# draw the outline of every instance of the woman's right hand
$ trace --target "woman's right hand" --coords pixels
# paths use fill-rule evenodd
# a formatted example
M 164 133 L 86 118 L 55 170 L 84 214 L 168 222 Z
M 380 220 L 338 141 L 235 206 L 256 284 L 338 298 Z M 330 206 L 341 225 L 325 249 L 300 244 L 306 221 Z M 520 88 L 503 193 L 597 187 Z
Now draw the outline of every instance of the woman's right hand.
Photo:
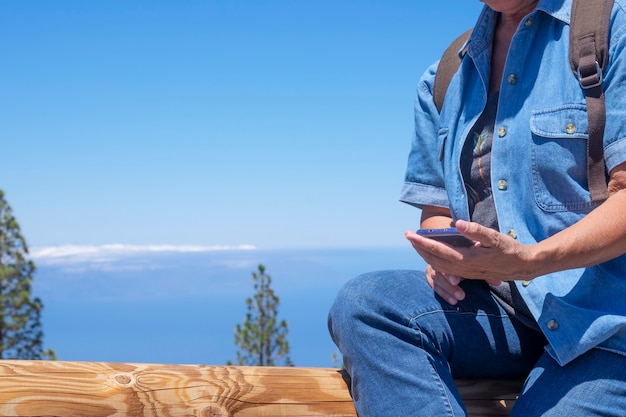
M 433 290 L 448 303 L 455 306 L 457 303 L 465 298 L 465 293 L 459 285 L 463 278 L 453 275 L 441 273 L 437 271 L 429 265 L 427 265 L 425 273 L 427 281 Z
M 465 293 L 459 285 L 463 278 L 456 276 L 438 272 L 428 263 L 425 273 L 428 283 L 435 292 L 451 305 L 455 305 L 465 298 Z M 421 228 L 439 228 L 452 227 L 453 223 L 449 209 L 432 206 L 424 206 L 422 209 L 420 225 Z

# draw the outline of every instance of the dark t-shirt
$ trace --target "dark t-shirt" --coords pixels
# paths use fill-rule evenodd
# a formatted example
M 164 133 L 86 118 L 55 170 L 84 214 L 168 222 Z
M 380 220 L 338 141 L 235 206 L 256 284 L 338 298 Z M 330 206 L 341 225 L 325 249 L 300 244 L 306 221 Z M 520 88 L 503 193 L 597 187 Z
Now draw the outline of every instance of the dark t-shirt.
M 469 137 L 466 141 L 463 150 L 461 160 L 461 169 L 468 197 L 470 217 L 472 221 L 493 229 L 499 230 L 496 208 L 494 202 L 491 184 L 491 152 L 493 140 L 493 133 L 496 117 L 499 94 L 496 92 L 489 95 L 485 109 L 473 127 Z M 504 282 L 498 286 L 490 285 L 490 290 L 496 299 L 510 316 L 516 318 L 524 324 L 534 329 L 539 330 L 538 326 L 516 286 L 513 282 Z

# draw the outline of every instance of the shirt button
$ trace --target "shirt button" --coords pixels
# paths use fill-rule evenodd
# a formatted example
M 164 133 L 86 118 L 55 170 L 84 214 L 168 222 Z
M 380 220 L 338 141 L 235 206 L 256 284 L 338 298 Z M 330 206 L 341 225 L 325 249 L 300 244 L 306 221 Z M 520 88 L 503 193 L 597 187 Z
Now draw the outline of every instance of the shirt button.
M 498 129 L 498 136 L 502 138 L 502 137 L 506 136 L 507 132 L 506 128 L 505 127 L 501 127 L 499 128 Z
M 547 327 L 548 329 L 553 331 L 558 329 L 559 325 L 557 321 L 553 319 L 547 322 Z
M 525 26 L 529 27 L 530 26 L 533 24 L 533 20 L 532 17 L 530 17 L 524 22 Z
M 569 134 L 574 134 L 576 131 L 576 126 L 572 123 L 568 123 L 565 128 L 566 133 Z
M 509 74 L 507 78 L 507 82 L 510 84 L 516 84 L 517 82 L 517 76 L 514 74 Z
M 509 229 L 509 232 L 508 230 L 507 234 L 514 239 L 517 239 L 517 231 L 516 233 L 515 229 Z
M 522 281 L 522 286 L 524 287 L 528 287 L 531 283 L 531 281 L 529 280 L 526 280 Z
M 508 184 L 506 180 L 501 179 L 501 180 L 498 181 L 497 186 L 499 190 L 503 190 L 501 191 L 507 190 L 508 186 Z

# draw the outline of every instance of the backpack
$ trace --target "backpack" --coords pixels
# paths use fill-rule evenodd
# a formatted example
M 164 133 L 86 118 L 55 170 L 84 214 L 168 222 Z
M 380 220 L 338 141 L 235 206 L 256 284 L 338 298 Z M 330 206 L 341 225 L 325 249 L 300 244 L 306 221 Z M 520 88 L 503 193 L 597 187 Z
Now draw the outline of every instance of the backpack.
M 608 196 L 603 147 L 604 126 L 606 121 L 604 95 L 602 87 L 603 75 L 608 59 L 608 40 L 609 24 L 614 0 L 573 0 L 570 27 L 570 47 L 569 56 L 572 72 L 576 76 L 585 95 L 588 118 L 587 169 L 588 183 L 591 199 L 598 202 L 605 200 Z M 433 101 L 440 112 L 449 83 L 459 67 L 466 50 L 459 52 L 469 38 L 472 28 L 457 38 L 445 51 L 441 58 L 436 74 L 433 89 Z

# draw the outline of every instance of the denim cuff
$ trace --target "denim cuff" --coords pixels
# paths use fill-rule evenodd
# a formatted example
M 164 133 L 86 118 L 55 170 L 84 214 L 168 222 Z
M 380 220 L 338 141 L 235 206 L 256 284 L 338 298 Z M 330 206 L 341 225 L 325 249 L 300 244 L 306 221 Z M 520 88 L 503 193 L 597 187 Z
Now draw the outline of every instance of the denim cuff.
M 607 171 L 609 171 L 626 160 L 626 139 L 623 139 L 612 143 L 605 148 L 605 153 L 604 155 Z
M 401 190 L 400 201 L 414 206 L 420 208 L 426 206 L 449 207 L 449 202 L 446 190 L 443 188 L 427 185 L 409 182 L 405 182 Z

